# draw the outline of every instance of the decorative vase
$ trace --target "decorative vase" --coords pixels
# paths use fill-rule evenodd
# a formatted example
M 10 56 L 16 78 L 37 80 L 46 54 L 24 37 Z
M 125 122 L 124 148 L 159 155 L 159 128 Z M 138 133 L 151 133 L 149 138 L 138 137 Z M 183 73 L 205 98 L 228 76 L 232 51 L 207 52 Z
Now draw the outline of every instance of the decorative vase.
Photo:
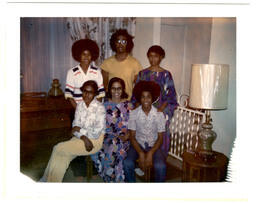
M 60 84 L 58 79 L 53 79 L 52 86 L 49 91 L 48 94 L 48 96 L 51 96 L 55 97 L 59 96 L 63 96 L 64 94 L 60 87 L 62 85 Z

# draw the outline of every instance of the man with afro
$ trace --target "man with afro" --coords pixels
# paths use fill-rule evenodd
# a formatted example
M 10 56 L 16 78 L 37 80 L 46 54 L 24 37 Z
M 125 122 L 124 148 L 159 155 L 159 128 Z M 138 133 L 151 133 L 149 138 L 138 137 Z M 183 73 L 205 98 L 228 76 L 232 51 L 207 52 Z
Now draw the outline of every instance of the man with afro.
M 116 77 L 123 79 L 125 83 L 126 88 L 125 92 L 126 91 L 128 95 L 128 99 L 130 99 L 132 95 L 132 89 L 138 73 L 142 68 L 141 64 L 132 56 L 130 54 L 132 50 L 134 45 L 133 40 L 133 36 L 132 36 L 128 33 L 126 29 L 118 29 L 111 37 L 110 42 L 111 48 L 115 53 L 115 55 L 110 57 L 103 61 L 101 67 L 103 71 L 104 83 L 106 89 L 108 82 L 111 78 Z

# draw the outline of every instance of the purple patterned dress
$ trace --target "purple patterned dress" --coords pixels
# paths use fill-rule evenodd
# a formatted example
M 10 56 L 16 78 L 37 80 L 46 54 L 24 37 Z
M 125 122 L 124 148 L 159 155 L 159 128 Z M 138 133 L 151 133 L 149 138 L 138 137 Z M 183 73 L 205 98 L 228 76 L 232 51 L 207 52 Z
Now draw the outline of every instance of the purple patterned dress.
M 92 156 L 95 165 L 100 176 L 103 178 L 104 182 L 124 182 L 123 160 L 125 159 L 127 152 L 129 148 L 129 141 L 124 142 L 116 136 L 122 135 L 121 136 L 126 134 L 128 125 L 129 113 L 132 109 L 132 105 L 129 101 L 122 102 L 118 104 L 110 101 L 105 101 L 104 104 L 106 111 L 106 133 L 104 137 L 103 146 L 99 152 Z
M 159 99 L 154 103 L 152 104 L 157 108 L 158 108 L 165 102 L 167 102 L 167 105 L 163 112 L 165 116 L 166 120 L 166 131 L 163 137 L 163 143 L 161 147 L 162 149 L 165 153 L 167 155 L 170 145 L 170 131 L 169 127 L 171 119 L 173 115 L 174 110 L 177 106 L 178 104 L 176 98 L 176 91 L 174 86 L 174 82 L 172 76 L 170 72 L 166 70 L 159 72 L 152 71 L 148 69 L 143 69 L 145 70 L 140 71 L 137 78 L 136 83 L 137 83 L 142 80 L 149 81 L 153 81 L 157 83 L 160 86 L 161 90 Z M 133 96 L 131 101 L 134 105 L 136 102 L 136 100 L 134 96 Z

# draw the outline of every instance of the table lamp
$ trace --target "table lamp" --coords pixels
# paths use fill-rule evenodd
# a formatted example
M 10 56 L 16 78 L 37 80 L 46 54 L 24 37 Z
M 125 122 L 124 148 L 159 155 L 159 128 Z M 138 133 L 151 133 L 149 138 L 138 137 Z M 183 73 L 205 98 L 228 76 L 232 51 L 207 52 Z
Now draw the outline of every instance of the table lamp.
M 229 65 L 223 64 L 192 64 L 191 75 L 190 93 L 189 100 L 189 106 L 196 109 L 205 110 L 206 115 L 205 118 L 205 123 L 203 123 L 200 130 L 198 134 L 198 145 L 196 151 L 196 155 L 197 155 L 205 160 L 208 160 L 214 157 L 214 153 L 212 149 L 212 144 L 217 137 L 216 133 L 212 130 L 213 126 L 212 127 L 211 120 L 210 111 L 215 110 L 227 109 L 228 87 L 229 69 Z

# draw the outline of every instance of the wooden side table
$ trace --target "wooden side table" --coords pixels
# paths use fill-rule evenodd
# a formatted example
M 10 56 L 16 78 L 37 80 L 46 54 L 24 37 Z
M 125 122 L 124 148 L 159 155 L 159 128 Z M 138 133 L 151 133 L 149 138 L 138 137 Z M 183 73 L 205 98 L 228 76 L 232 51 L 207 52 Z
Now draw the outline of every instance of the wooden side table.
M 227 170 L 228 159 L 224 154 L 214 151 L 215 159 L 210 161 L 205 161 L 196 155 L 196 153 L 192 152 L 184 152 L 183 157 L 183 175 L 182 180 L 185 182 L 218 182 L 225 181 Z
M 27 132 L 45 130 L 60 128 L 64 128 L 71 127 L 73 114 L 74 114 L 74 110 L 69 101 L 65 100 L 64 96 L 58 97 L 48 97 L 43 95 L 42 98 L 36 95 L 40 93 L 31 93 L 32 96 L 24 96 L 21 98 L 20 115 L 20 129 L 22 133 Z

